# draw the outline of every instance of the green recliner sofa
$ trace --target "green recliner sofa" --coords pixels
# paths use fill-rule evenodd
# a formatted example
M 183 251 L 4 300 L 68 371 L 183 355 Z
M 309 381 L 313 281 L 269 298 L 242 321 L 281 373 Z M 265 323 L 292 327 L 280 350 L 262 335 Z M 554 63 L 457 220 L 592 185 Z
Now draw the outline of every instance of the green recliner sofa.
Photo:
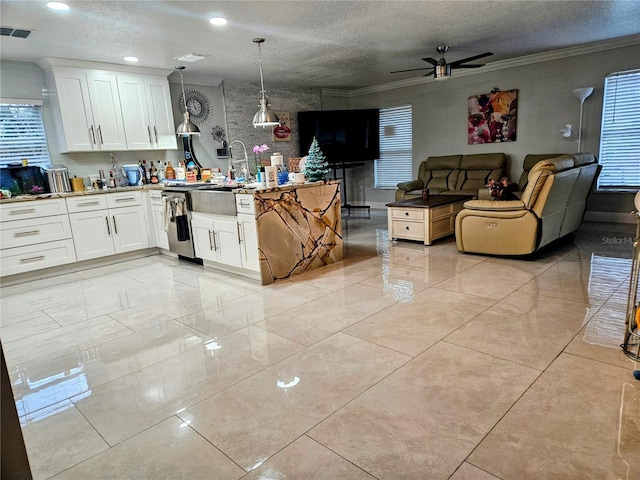
M 506 155 L 502 153 L 485 154 L 434 156 L 428 158 L 420 164 L 417 179 L 409 182 L 398 183 L 395 195 L 396 201 L 404 200 L 421 197 L 423 188 L 428 188 L 430 194 L 467 195 L 478 196 L 480 190 L 484 189 L 490 177 L 498 179 L 504 175 L 506 164 Z

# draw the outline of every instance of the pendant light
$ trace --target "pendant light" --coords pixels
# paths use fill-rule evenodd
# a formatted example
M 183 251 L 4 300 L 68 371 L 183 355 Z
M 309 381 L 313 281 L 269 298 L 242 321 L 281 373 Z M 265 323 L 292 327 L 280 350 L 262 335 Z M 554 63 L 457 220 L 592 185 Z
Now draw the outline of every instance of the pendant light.
M 253 122 L 254 129 L 259 126 L 264 127 L 280 126 L 280 122 L 276 114 L 269 110 L 269 104 L 264 87 L 262 67 L 261 50 L 260 45 L 266 40 L 263 38 L 254 38 L 252 42 L 258 44 L 259 52 L 259 63 L 261 87 L 260 102 L 260 110 L 254 115 Z
M 185 66 L 177 66 L 174 68 L 180 72 L 180 76 L 182 91 L 182 97 L 184 104 L 184 115 L 183 113 L 184 120 L 177 128 L 176 135 L 182 136 L 187 135 L 200 135 L 200 131 L 198 127 L 189 120 L 189 114 L 186 103 L 186 98 L 184 89 L 183 76 L 182 70 L 184 70 Z

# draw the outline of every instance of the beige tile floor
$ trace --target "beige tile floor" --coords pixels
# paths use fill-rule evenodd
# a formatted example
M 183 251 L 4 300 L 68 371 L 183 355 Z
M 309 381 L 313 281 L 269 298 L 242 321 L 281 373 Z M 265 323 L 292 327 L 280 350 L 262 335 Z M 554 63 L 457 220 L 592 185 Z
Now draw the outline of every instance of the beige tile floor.
M 573 240 L 557 245 L 528 261 L 459 254 L 451 237 L 427 247 L 417 243 L 388 241 L 385 212 L 373 210 L 370 219 L 355 215 L 344 219 L 346 261 L 263 288 L 254 282 L 159 255 L 1 288 L 1 336 L 32 470 L 35 479 L 402 479 L 503 480 L 540 479 L 640 479 L 640 384 L 631 373 L 640 366 L 623 355 L 620 347 L 628 289 L 633 225 L 584 224 Z

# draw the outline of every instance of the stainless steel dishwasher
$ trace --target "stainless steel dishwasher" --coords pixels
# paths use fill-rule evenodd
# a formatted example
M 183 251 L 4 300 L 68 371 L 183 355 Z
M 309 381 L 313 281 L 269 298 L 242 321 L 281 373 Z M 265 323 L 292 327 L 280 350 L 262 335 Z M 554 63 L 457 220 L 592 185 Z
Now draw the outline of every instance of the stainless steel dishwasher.
M 191 200 L 190 191 L 198 186 L 185 186 L 166 187 L 162 192 L 164 211 L 164 215 L 169 215 L 169 219 L 165 221 L 168 226 L 167 231 L 169 246 L 170 251 L 177 254 L 181 257 L 191 260 L 196 259 L 195 255 L 193 237 L 191 227 Z M 187 218 L 181 219 L 177 218 L 182 214 Z

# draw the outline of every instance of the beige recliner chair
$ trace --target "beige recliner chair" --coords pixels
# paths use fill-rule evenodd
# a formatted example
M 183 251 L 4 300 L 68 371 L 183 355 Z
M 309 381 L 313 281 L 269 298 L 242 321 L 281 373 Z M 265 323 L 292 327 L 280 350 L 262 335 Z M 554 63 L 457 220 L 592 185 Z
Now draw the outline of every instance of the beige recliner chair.
M 582 222 L 587 200 L 600 169 L 593 154 L 562 155 L 537 162 L 528 173 L 526 186 L 520 200 L 503 201 L 499 200 L 471 200 L 464 203 L 464 209 L 457 215 L 455 232 L 457 246 L 460 251 L 496 255 L 525 255 L 530 254 L 553 241 L 577 230 Z

